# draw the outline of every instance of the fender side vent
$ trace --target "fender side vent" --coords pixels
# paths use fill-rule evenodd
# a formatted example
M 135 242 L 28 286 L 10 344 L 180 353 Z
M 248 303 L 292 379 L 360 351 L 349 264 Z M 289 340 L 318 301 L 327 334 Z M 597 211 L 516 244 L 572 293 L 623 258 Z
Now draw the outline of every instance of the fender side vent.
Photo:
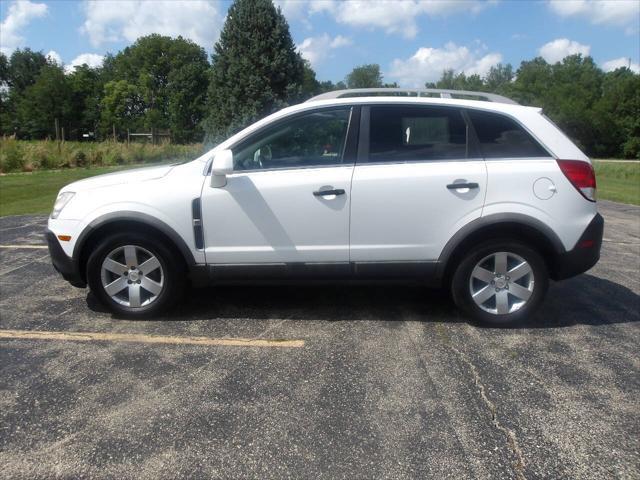
M 202 221 L 201 201 L 200 198 L 197 198 L 192 201 L 192 209 L 193 227 L 195 243 L 196 249 L 201 250 L 204 248 L 204 237 Z

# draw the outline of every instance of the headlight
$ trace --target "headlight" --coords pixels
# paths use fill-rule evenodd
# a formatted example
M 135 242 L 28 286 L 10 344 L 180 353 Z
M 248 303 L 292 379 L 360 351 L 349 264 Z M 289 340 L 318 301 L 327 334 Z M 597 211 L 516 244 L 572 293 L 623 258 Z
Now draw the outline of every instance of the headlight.
M 55 219 L 57 218 L 63 209 L 65 207 L 75 194 L 74 192 L 64 192 L 59 194 L 54 204 L 52 212 L 50 218 Z

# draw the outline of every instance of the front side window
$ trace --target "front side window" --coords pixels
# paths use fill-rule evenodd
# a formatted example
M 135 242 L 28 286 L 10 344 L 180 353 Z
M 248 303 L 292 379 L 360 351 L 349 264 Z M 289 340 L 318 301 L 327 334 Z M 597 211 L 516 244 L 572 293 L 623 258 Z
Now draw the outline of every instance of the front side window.
M 464 159 L 470 157 L 466 123 L 460 111 L 454 108 L 415 106 L 371 106 L 370 111 L 370 135 L 369 162 L 437 160 Z
M 500 114 L 473 110 L 468 110 L 468 114 L 476 132 L 484 158 L 511 158 L 534 157 L 546 157 L 550 156 L 531 135 L 516 122 L 510 118 Z
M 267 127 L 243 142 L 234 149 L 234 170 L 254 170 L 280 168 L 291 168 L 338 165 L 343 163 L 346 140 L 351 108 L 337 108 L 311 112 L 286 119 L 271 127 Z

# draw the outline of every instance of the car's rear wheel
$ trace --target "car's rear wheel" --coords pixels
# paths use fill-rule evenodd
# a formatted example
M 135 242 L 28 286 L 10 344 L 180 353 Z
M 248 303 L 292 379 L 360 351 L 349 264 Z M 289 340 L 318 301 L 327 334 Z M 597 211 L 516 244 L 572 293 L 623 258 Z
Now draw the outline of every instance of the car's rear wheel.
M 460 261 L 454 273 L 451 285 L 453 298 L 457 306 L 473 319 L 485 324 L 501 326 L 509 326 L 518 324 L 534 313 L 543 301 L 549 282 L 548 272 L 544 261 L 538 252 L 523 243 L 507 240 L 485 242 L 471 249 Z
M 91 289 L 98 299 L 114 313 L 130 317 L 147 317 L 161 313 L 172 306 L 179 298 L 182 292 L 185 279 L 184 269 L 173 251 L 165 245 L 147 235 L 139 233 L 124 233 L 109 236 L 103 240 L 89 257 L 87 265 L 87 280 Z

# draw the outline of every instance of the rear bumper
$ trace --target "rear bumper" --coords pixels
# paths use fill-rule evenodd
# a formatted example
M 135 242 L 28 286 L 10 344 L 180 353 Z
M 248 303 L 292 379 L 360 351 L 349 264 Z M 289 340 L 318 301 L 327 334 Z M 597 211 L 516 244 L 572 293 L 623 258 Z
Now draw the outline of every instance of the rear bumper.
M 83 288 L 87 286 L 79 271 L 77 263 L 73 261 L 73 259 L 67 256 L 60 244 L 56 236 L 52 231 L 47 229 L 45 235 L 51 260 L 54 267 L 62 276 L 66 280 L 72 285 L 76 287 Z
M 596 214 L 579 239 L 574 249 L 558 255 L 556 262 L 556 268 L 551 277 L 555 280 L 560 280 L 572 277 L 587 271 L 595 265 L 599 260 L 603 236 L 604 224 L 604 219 L 600 214 Z

